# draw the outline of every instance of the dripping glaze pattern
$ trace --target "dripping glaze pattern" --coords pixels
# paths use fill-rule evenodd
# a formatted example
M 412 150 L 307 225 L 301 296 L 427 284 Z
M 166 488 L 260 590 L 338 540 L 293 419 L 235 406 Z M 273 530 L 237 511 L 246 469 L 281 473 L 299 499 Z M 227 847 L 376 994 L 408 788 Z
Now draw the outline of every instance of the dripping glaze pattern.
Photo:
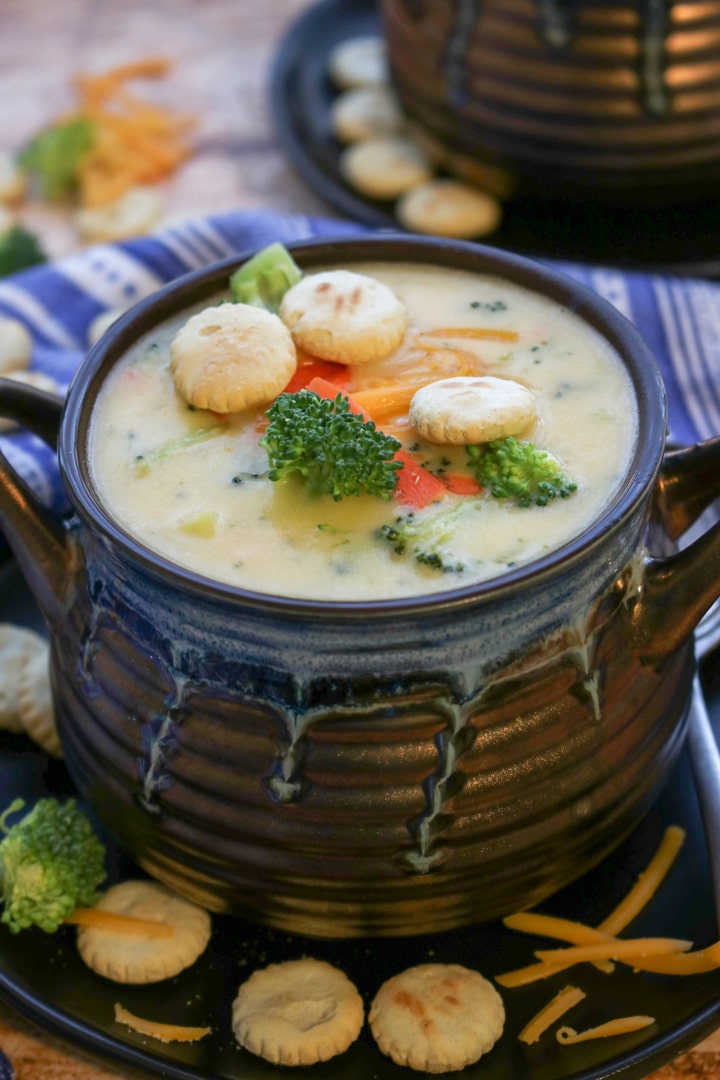
M 433 239 L 386 235 L 291 245 L 292 254 L 304 271 L 332 264 L 393 260 L 500 275 L 578 312 L 616 351 L 626 368 L 636 398 L 638 433 L 621 490 L 581 536 L 533 563 L 486 582 L 435 594 L 376 601 L 328 602 L 245 590 L 206 578 L 145 547 L 106 512 L 91 477 L 89 446 L 93 409 L 109 373 L 139 338 L 165 321 L 218 294 L 238 258 L 190 274 L 136 305 L 86 357 L 74 380 L 58 425 L 58 458 L 74 516 L 53 522 L 0 461 L 0 512 L 3 528 L 52 632 L 51 673 L 58 726 L 69 773 L 80 795 L 128 853 L 153 876 L 212 910 L 233 912 L 283 930 L 321 937 L 404 936 L 465 926 L 534 904 L 599 863 L 638 824 L 666 781 L 682 747 L 693 668 L 692 629 L 718 595 L 717 576 L 707 572 L 720 540 L 717 530 L 676 552 L 677 539 L 717 491 L 719 440 L 665 456 L 666 402 L 657 365 L 632 325 L 598 296 L 555 271 L 497 249 Z

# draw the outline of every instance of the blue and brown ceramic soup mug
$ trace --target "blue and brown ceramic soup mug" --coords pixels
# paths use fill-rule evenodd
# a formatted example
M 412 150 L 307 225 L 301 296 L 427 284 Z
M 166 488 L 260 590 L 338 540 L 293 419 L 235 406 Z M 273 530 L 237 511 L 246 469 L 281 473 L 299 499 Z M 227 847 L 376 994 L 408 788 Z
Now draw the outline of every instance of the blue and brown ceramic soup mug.
M 520 383 L 536 396 L 531 439 L 559 450 L 574 483 L 549 505 L 516 506 L 484 485 L 457 485 L 457 448 L 419 438 L 401 410 L 388 424 L 412 468 L 424 469 L 443 489 L 425 508 L 389 496 L 308 494 L 297 477 L 278 482 L 269 477 L 267 409 L 241 409 L 231 416 L 191 405 L 179 395 L 170 370 L 171 343 L 190 316 L 233 300 L 228 281 L 245 258 L 234 258 L 178 280 L 123 315 L 81 364 L 62 412 L 45 394 L 4 384 L 1 407 L 56 446 L 73 515 L 57 521 L 4 462 L 0 489 L 0 523 L 49 624 L 56 715 L 68 767 L 79 792 L 126 850 L 154 876 L 214 911 L 241 913 L 283 929 L 321 936 L 416 934 L 488 919 L 537 902 L 595 865 L 635 827 L 661 788 L 681 748 L 693 668 L 692 629 L 720 592 L 720 533 L 716 526 L 679 554 L 677 540 L 718 493 L 719 440 L 667 453 L 665 396 L 655 360 L 633 327 L 610 305 L 568 278 L 513 255 L 471 244 L 389 236 L 297 244 L 290 251 L 306 283 L 333 267 L 382 281 L 401 299 L 407 316 L 405 351 L 342 375 L 349 397 L 374 403 L 390 369 L 410 386 L 467 370 Z M 302 354 L 299 366 L 332 374 L 332 365 Z M 420 558 L 427 534 L 434 538 L 436 558 Z M 451 557 L 458 520 L 463 559 Z

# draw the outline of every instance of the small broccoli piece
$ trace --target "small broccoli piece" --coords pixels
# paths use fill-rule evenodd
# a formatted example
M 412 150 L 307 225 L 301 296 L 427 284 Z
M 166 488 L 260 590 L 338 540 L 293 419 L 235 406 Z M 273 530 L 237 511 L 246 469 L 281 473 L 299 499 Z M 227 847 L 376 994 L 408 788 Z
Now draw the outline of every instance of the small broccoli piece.
M 264 308 L 274 313 L 278 312 L 282 298 L 291 286 L 301 279 L 302 273 L 285 247 L 278 241 L 264 248 L 232 274 L 230 281 L 230 289 L 236 301 Z
M 40 799 L 30 811 L 8 830 L 4 824 L 8 815 L 24 807 L 23 800 L 15 800 L 0 817 L 0 830 L 6 834 L 0 843 L 0 898 L 4 905 L 1 920 L 14 934 L 34 924 L 47 932 L 54 932 L 63 920 L 78 907 L 93 906 L 99 898 L 97 887 L 105 878 L 104 849 L 87 818 L 78 807 L 75 800 L 62 801 L 48 798 Z
M 476 512 L 481 506 L 477 499 L 464 499 L 433 514 L 418 517 L 412 512 L 398 517 L 393 524 L 380 526 L 379 537 L 390 544 L 394 553 L 400 556 L 410 556 L 420 564 L 438 572 L 459 574 L 465 570 L 465 565 L 453 550 L 452 545 L 456 528 L 468 514 Z
M 72 194 L 77 187 L 80 164 L 92 145 L 95 133 L 94 123 L 87 119 L 79 117 L 43 130 L 23 148 L 18 157 L 18 164 L 32 176 L 36 177 L 42 197 L 48 201 L 53 202 Z
M 401 463 L 392 459 L 401 445 L 398 440 L 377 430 L 374 423 L 351 411 L 348 399 L 339 393 L 333 401 L 305 389 L 293 394 L 281 394 L 267 411 L 268 425 L 259 443 L 267 453 L 270 466 L 269 478 L 273 481 L 283 480 L 296 473 L 304 479 L 308 491 L 313 495 L 328 493 L 337 502 L 345 496 L 368 494 L 388 499 L 397 486 L 397 474 Z
M 561 462 L 548 451 L 536 448 L 532 442 L 519 441 L 512 436 L 507 438 L 467 447 L 469 462 L 479 483 L 497 499 L 508 499 L 523 508 L 532 505 L 545 506 L 556 497 L 565 498 L 577 490 L 577 484 L 564 472 Z
M 225 424 L 218 424 L 205 427 L 196 427 L 182 435 L 167 441 L 142 453 L 137 454 L 134 459 L 136 477 L 146 476 L 151 470 L 152 465 L 163 460 L 172 455 L 225 432 L 227 428 Z
M 0 234 L 0 278 L 46 261 L 46 255 L 35 235 L 19 225 L 15 225 Z

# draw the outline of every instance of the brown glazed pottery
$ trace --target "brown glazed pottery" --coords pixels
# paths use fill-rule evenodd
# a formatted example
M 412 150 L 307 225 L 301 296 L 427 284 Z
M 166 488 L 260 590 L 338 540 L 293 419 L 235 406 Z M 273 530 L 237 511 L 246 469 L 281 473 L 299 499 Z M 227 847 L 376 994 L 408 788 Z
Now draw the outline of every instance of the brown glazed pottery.
M 448 168 L 503 195 L 528 193 L 616 199 L 629 203 L 676 201 L 715 195 L 720 177 L 720 0 L 420 0 L 381 0 L 393 84 L 409 117 Z
M 87 462 L 88 428 L 95 398 L 108 370 L 139 336 L 167 317 L 222 292 L 239 258 L 196 272 L 164 288 L 123 316 L 81 363 L 56 430 L 58 404 L 42 393 L 6 383 L 0 390 L 2 412 L 18 416 L 50 442 L 56 435 L 61 470 L 74 513 L 67 521 L 46 513 L 6 462 L 0 472 L 0 524 L 49 624 L 57 717 L 68 768 L 77 789 L 130 854 L 151 874 L 214 911 L 239 913 L 283 929 L 319 936 L 400 935 L 440 930 L 491 918 L 537 902 L 595 865 L 636 826 L 663 785 L 682 745 L 693 666 L 692 629 L 720 591 L 720 530 L 713 528 L 679 554 L 674 542 L 720 490 L 720 440 L 665 454 L 666 403 L 656 364 L 634 328 L 609 304 L 564 276 L 512 255 L 476 245 L 391 235 L 292 246 L 302 268 L 388 259 L 457 267 L 503 276 L 564 303 L 606 336 L 624 360 L 638 397 L 639 439 L 624 482 L 599 520 L 561 550 L 481 585 L 415 599 L 359 603 L 316 602 L 255 594 L 202 578 L 147 550 L 108 516 L 94 490 Z

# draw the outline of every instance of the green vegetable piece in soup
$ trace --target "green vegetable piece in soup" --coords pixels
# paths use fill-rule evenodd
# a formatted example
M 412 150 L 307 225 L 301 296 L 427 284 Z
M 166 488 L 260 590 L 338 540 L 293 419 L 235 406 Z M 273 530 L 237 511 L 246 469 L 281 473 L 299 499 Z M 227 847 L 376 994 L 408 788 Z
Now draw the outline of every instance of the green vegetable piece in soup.
M 301 279 L 302 273 L 285 247 L 278 241 L 263 249 L 233 273 L 230 279 L 230 287 L 233 297 L 237 301 L 266 309 L 273 313 L 277 313 L 282 299 L 289 288 Z
M 536 448 L 533 443 L 520 441 L 511 437 L 467 448 L 468 456 L 476 478 L 496 499 L 508 499 L 520 507 L 545 506 L 555 498 L 566 498 L 577 490 L 577 484 L 566 474 L 560 461 L 550 452 Z
M 374 423 L 351 411 L 348 399 L 339 393 L 333 402 L 307 390 L 302 390 L 297 393 L 280 395 L 266 413 L 269 423 L 259 443 L 266 451 L 270 465 L 270 481 L 281 481 L 295 474 L 303 478 L 307 491 L 313 495 L 330 494 L 336 502 L 346 496 L 370 494 L 387 500 L 397 486 L 397 473 L 401 465 L 393 459 L 401 445 L 398 440 L 377 430 Z
M 206 441 L 224 432 L 227 428 L 223 423 L 209 427 L 197 427 L 176 438 L 135 456 L 135 474 L 139 477 L 148 475 L 152 465 L 174 454 L 181 452 L 198 443 Z
M 480 511 L 482 501 L 473 497 L 466 497 L 448 507 L 434 512 L 417 515 L 413 512 L 398 516 L 392 524 L 382 525 L 378 537 L 388 543 L 395 555 L 413 559 L 429 570 L 446 574 L 462 574 L 467 567 L 454 549 L 455 531 L 458 525 Z

